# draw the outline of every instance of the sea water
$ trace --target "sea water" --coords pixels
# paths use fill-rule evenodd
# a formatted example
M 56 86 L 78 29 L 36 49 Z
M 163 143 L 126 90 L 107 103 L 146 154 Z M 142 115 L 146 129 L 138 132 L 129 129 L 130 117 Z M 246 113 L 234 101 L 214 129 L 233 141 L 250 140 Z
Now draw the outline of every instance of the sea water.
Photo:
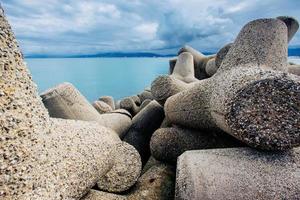
M 127 96 L 135 95 L 143 91 L 146 87 L 150 87 L 151 83 L 158 75 L 167 74 L 169 66 L 168 62 L 169 58 L 44 58 L 40 59 L 26 59 L 27 65 L 31 72 L 33 79 L 38 85 L 39 92 L 42 92 L 63 82 L 69 82 L 73 84 L 89 101 L 93 101 L 104 95 L 112 96 L 116 99 L 120 99 Z
M 169 66 L 168 62 L 169 58 L 45 58 L 41 59 L 25 59 L 30 70 L 34 80 L 38 86 L 39 92 L 42 92 L 63 82 L 71 82 L 89 101 L 93 101 L 104 95 L 112 96 L 116 99 L 120 99 L 124 97 L 138 94 L 151 85 L 151 83 L 158 75 L 167 74 Z M 300 64 L 300 57 L 293 57 L 288 60 Z

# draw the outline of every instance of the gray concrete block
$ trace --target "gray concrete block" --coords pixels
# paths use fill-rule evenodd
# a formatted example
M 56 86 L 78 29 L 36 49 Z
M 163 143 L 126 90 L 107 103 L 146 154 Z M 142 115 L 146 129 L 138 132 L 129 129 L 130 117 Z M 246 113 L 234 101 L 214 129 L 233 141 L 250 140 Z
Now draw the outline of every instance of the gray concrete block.
M 299 165 L 300 163 L 300 149 L 298 148 L 284 152 L 263 152 L 248 148 L 234 148 L 230 149 L 217 149 L 207 150 L 187 151 L 179 157 L 177 166 L 176 187 L 176 200 L 219 199 L 230 200 L 234 199 L 255 200 L 278 199 L 299 199 L 300 191 L 299 185 L 300 181 L 299 175 L 300 171 Z

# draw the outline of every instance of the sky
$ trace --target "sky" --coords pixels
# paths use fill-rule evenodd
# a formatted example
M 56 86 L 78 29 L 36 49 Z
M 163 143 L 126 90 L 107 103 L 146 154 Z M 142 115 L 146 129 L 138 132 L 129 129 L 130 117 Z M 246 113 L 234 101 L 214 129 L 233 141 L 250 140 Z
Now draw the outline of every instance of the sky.
M 247 22 L 259 18 L 267 18 L 285 15 L 292 16 L 300 21 L 300 0 L 294 0 L 192 0 L 0 0 L 21 47 L 25 55 L 79 55 L 112 52 L 149 52 L 163 54 L 175 54 L 182 45 L 188 44 L 202 52 L 215 52 L 227 43 L 234 41 L 239 31 Z M 297 33 L 290 43 L 290 47 L 300 47 L 300 33 Z

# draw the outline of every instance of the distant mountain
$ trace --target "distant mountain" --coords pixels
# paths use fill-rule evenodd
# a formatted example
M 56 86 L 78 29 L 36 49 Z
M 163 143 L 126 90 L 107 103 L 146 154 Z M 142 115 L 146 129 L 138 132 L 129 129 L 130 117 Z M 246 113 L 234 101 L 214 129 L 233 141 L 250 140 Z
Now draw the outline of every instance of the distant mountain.
M 104 53 L 88 54 L 68 55 L 57 55 L 37 54 L 33 54 L 25 55 L 25 58 L 87 58 L 104 57 L 108 57 L 106 58 L 113 57 L 111 58 L 118 57 L 173 57 L 177 55 L 175 54 L 161 54 L 146 52 L 108 52 Z M 300 48 L 289 48 L 288 51 L 288 55 L 291 56 L 300 56 Z M 216 54 L 214 52 L 204 52 L 205 56 L 206 55 Z
M 90 54 L 76 55 L 55 55 L 37 54 L 33 54 L 25 55 L 25 58 L 86 58 L 105 57 L 113 57 L 111 58 L 118 57 L 171 57 L 178 56 L 175 54 L 160 54 L 145 52 L 109 52 L 105 53 Z M 203 53 L 206 55 L 210 55 L 215 53 L 208 52 Z
M 142 52 L 128 52 L 130 53 L 122 52 L 109 52 L 107 53 L 88 54 L 80 55 L 53 55 L 35 54 L 25 55 L 26 58 L 85 58 L 104 57 L 170 57 L 177 56 L 174 54 L 167 54 L 163 55 L 154 53 Z

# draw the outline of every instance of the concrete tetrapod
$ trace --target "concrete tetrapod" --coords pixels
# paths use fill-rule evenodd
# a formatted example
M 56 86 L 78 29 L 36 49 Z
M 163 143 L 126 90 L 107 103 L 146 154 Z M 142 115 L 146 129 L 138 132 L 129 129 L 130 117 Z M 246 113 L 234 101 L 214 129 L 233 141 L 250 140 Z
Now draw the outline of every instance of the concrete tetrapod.
M 180 127 L 172 127 L 170 128 L 161 128 L 155 131 L 152 136 L 150 144 L 151 154 L 154 158 L 160 161 L 172 164 L 176 164 L 177 159 L 180 155 L 186 151 L 191 150 L 203 149 L 222 148 L 245 146 L 237 140 L 231 136 L 225 133 L 215 131 L 201 130 L 196 130 L 188 129 Z
M 106 103 L 102 101 L 94 101 L 92 105 L 93 105 L 93 107 L 97 110 L 99 114 L 108 113 L 106 112 L 111 112 L 112 110 L 111 106 Z
M 194 62 L 194 67 L 195 77 L 200 80 L 210 77 L 206 74 L 206 68 L 207 62 L 211 59 L 215 57 L 215 55 L 212 55 L 206 56 L 200 52 L 193 48 L 187 45 L 186 45 L 180 49 L 178 53 L 178 55 L 179 55 L 184 52 L 188 52 L 192 54 Z
M 299 28 L 299 24 L 297 20 L 292 17 L 284 16 L 280 16 L 276 18 L 279 19 L 283 21 L 286 25 L 288 29 L 288 43 L 291 40 L 298 30 Z
M 124 109 L 131 113 L 132 116 L 134 116 L 138 113 L 140 109 L 139 110 L 139 106 L 137 106 L 134 100 L 130 97 L 127 97 L 123 99 L 120 102 L 120 108 L 123 109 Z
M 288 72 L 296 75 L 300 76 L 300 65 L 288 65 Z
M 175 169 L 171 166 L 158 162 L 153 165 L 139 178 L 137 182 L 129 191 L 122 195 L 109 193 L 97 190 L 91 190 L 86 196 L 81 199 L 83 200 L 126 200 L 124 199 L 133 200 L 168 200 L 174 198 L 175 180 Z
M 99 114 L 97 111 L 88 101 L 72 84 L 68 83 L 63 83 L 59 85 L 46 91 L 41 94 L 42 100 L 49 113 L 50 116 L 54 118 L 73 119 L 87 121 L 97 121 L 101 125 L 110 128 L 115 131 L 116 131 L 118 135 L 123 135 L 128 129 L 131 125 L 131 118 L 127 114 L 123 114 L 118 112 L 112 112 L 115 114 L 108 113 L 103 114 Z
M 278 199 L 299 199 L 300 189 L 300 180 L 299 176 L 300 170 L 299 166 L 300 162 L 300 148 L 296 148 L 289 151 L 277 152 L 262 152 L 249 148 L 230 148 L 226 149 L 219 149 L 203 150 L 187 151 L 178 158 L 176 182 L 176 200 L 194 200 L 199 199 L 204 200 L 219 199 L 230 200 L 234 199 L 255 200 Z
M 103 175 L 115 168 L 120 168 L 114 160 L 123 155 L 127 147 L 121 147 L 121 141 L 113 131 L 92 122 L 54 119 L 50 118 L 37 92 L 36 86 L 33 82 L 28 70 L 23 62 L 23 58 L 11 29 L 1 8 L 0 13 L 0 25 L 1 29 L 0 36 L 0 74 L 1 78 L 0 85 L 0 106 L 1 110 L 0 119 L 0 150 L 1 154 L 0 161 L 0 198 L 5 200 L 24 199 L 78 199 L 84 195 Z M 139 155 L 136 151 L 132 149 L 131 154 Z M 116 145 L 119 145 L 119 152 L 115 150 Z M 141 166 L 140 162 L 137 167 Z
M 221 66 L 215 75 L 208 79 L 202 80 L 190 89 L 181 92 L 169 98 L 165 105 L 166 118 L 172 123 L 194 128 L 219 128 L 251 146 L 263 149 L 286 149 L 300 145 L 300 77 L 292 74 L 287 74 L 287 28 L 281 20 L 275 19 L 259 19 L 251 22 L 244 26 L 227 55 Z
M 193 59 L 193 58 L 192 54 L 188 52 L 184 52 L 178 56 L 178 59 L 171 75 L 168 75 L 160 76 L 153 81 L 151 85 L 151 91 L 156 101 L 157 101 L 163 105 L 166 100 L 166 99 L 175 94 L 186 89 L 191 87 L 194 83 L 198 81 L 194 76 Z
M 164 118 L 164 112 L 163 107 L 154 100 L 150 103 L 135 116 L 132 121 L 132 125 L 125 136 L 123 140 L 134 146 L 140 154 L 141 156 L 142 162 L 144 165 L 150 156 L 150 145 L 149 145 L 151 137 L 154 131 L 158 128 L 159 128 Z
M 112 96 L 103 96 L 99 98 L 99 101 L 102 101 L 109 105 L 112 109 L 113 110 L 117 109 L 115 108 L 115 104 L 114 100 Z

